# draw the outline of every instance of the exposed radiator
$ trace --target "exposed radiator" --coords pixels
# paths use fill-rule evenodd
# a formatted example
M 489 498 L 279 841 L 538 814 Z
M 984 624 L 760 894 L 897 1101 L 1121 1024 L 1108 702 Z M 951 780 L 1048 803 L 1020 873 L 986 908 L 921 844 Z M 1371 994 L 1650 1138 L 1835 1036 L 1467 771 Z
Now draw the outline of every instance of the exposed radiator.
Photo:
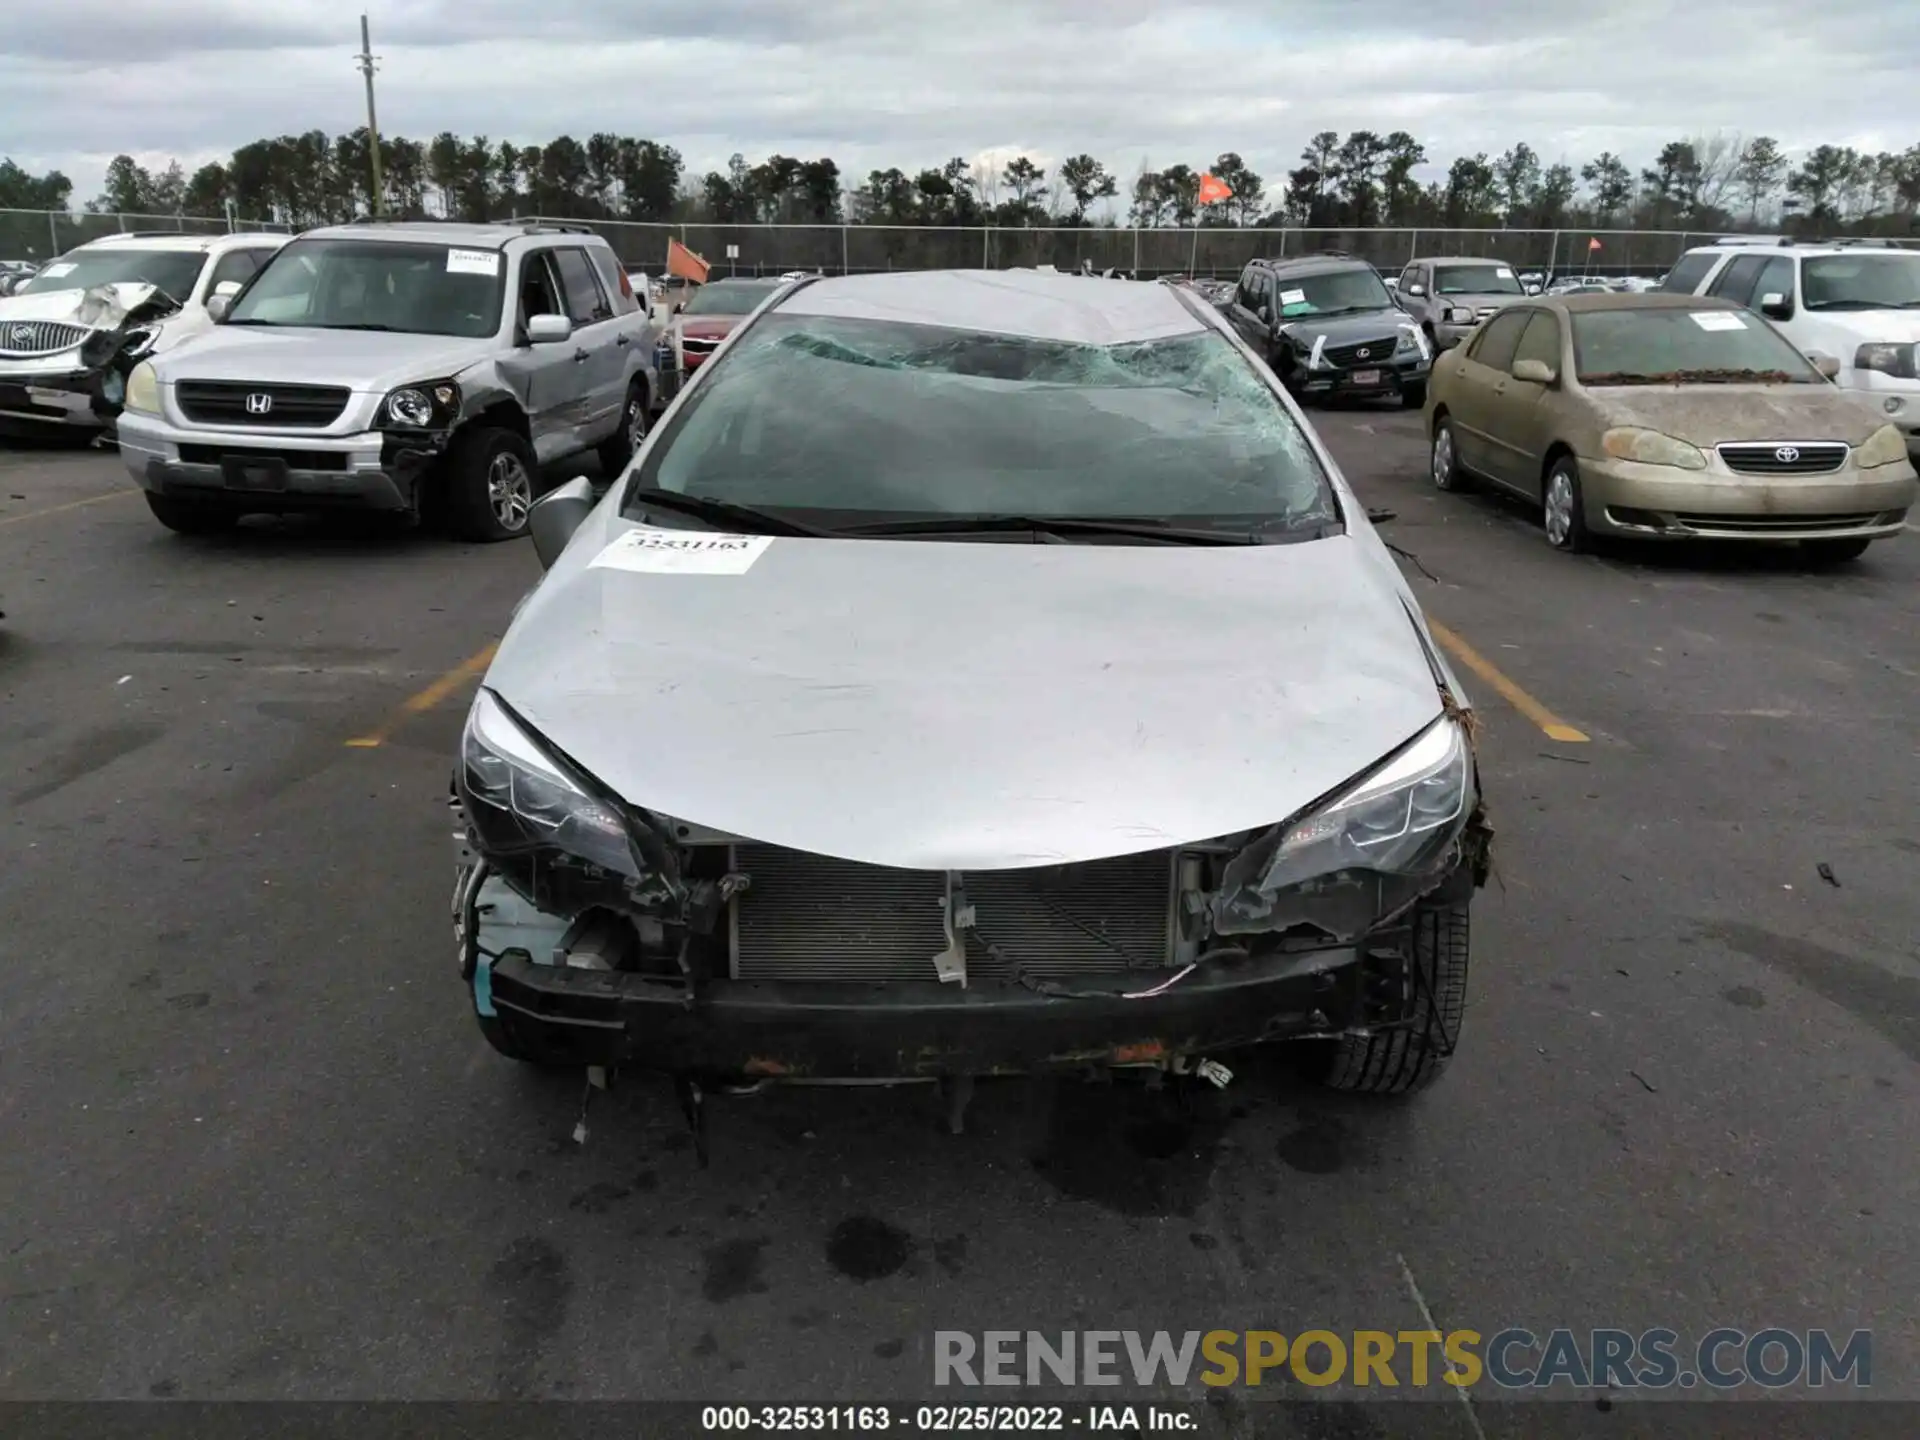
M 751 886 L 731 906 L 732 974 L 739 979 L 867 982 L 936 979 L 932 957 L 945 948 L 941 901 L 946 889 L 942 873 L 856 864 L 775 846 L 734 846 L 732 867 L 751 876 Z M 1174 934 L 1175 856 L 1166 851 L 1035 870 L 971 872 L 964 876 L 965 892 L 976 913 L 976 928 L 967 934 L 969 977 L 1010 979 L 1015 965 L 1034 978 L 1057 978 L 1167 966 Z M 985 941 L 1002 950 L 992 956 Z

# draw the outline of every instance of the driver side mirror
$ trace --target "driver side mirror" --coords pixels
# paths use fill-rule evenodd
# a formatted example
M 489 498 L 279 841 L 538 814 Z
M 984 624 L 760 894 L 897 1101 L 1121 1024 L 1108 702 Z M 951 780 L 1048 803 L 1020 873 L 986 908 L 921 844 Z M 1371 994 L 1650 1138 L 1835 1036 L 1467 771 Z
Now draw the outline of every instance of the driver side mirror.
M 598 502 L 593 481 L 588 477 L 580 476 L 566 482 L 536 500 L 529 511 L 528 526 L 535 550 L 543 568 L 551 569 Z
M 1536 359 L 1528 358 L 1516 361 L 1512 367 L 1511 373 L 1514 379 L 1524 382 L 1550 386 L 1556 382 L 1557 376 L 1556 371 L 1546 363 Z
M 529 345 L 540 345 L 564 342 L 571 336 L 573 327 L 569 317 L 557 314 L 545 313 L 531 316 L 527 321 L 526 332 Z
M 1786 296 L 1776 292 L 1771 292 L 1762 296 L 1758 307 L 1761 313 L 1768 318 L 1781 320 L 1790 319 L 1793 313 L 1792 301 Z
M 1542 287 L 1537 283 L 1528 282 L 1524 287 L 1525 293 L 1530 296 L 1538 295 L 1541 293 Z
M 1259 319 L 1263 322 L 1270 322 L 1272 317 L 1270 307 L 1263 301 L 1259 306 L 1256 313 Z
M 679 314 L 685 310 L 687 303 L 683 300 L 675 302 L 672 308 L 672 313 Z
M 1407 284 L 1404 288 L 1405 292 L 1409 295 L 1417 297 L 1423 296 L 1427 293 L 1425 286 L 1416 282 Z
M 1839 360 L 1834 356 L 1816 351 L 1807 351 L 1807 358 L 1824 377 L 1831 380 L 1836 378 L 1840 370 Z
M 212 321 L 217 324 L 224 323 L 232 309 L 233 295 L 238 288 L 236 284 L 235 291 L 227 291 L 224 286 L 217 288 L 215 293 L 206 300 L 205 308 Z

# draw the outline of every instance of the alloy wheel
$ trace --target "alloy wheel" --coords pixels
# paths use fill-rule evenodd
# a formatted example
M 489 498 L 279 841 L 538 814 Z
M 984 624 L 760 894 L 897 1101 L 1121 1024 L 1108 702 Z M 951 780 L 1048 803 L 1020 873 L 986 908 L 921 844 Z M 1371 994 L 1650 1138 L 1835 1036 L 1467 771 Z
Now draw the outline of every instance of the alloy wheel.
M 1548 477 L 1544 501 L 1544 528 L 1549 542 L 1557 548 L 1566 548 L 1573 533 L 1574 523 L 1574 495 L 1572 479 L 1564 468 L 1556 467 Z
M 515 532 L 525 527 L 532 502 L 532 486 L 530 477 L 519 457 L 511 453 L 502 453 L 495 456 L 489 466 L 487 483 L 489 504 L 502 529 Z

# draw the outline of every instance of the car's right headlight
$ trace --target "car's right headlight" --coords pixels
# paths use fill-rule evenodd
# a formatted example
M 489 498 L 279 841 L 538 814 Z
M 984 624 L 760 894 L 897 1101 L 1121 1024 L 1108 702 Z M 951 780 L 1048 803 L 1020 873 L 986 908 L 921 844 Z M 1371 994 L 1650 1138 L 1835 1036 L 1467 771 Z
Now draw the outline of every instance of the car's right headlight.
M 1872 342 L 1858 346 L 1853 362 L 1855 368 L 1876 371 L 1895 378 L 1914 379 L 1920 364 L 1920 345 L 1908 342 Z
M 1855 450 L 1855 464 L 1862 469 L 1901 462 L 1908 458 L 1907 441 L 1902 431 L 1891 423 L 1879 428 Z
M 123 410 L 157 415 L 159 411 L 158 385 L 156 372 L 151 362 L 143 361 L 134 367 L 127 377 L 122 405 Z
M 1606 431 L 1601 438 L 1601 449 L 1608 457 L 1644 464 L 1672 467 L 1688 470 L 1704 470 L 1707 464 L 1705 455 L 1698 447 L 1660 432 L 1636 427 L 1617 427 Z
M 1474 313 L 1471 308 L 1448 305 L 1445 311 L 1445 323 L 1460 325 L 1471 324 L 1474 320 Z
M 1214 929 L 1224 935 L 1282 928 L 1290 918 L 1344 938 L 1359 933 L 1428 889 L 1450 864 L 1477 799 L 1471 748 L 1464 724 L 1447 715 L 1390 758 L 1329 799 L 1262 836 L 1226 866 L 1213 905 Z
M 646 860 L 636 834 L 619 804 L 573 767 L 559 760 L 489 691 L 482 688 L 471 709 L 462 739 L 457 785 L 476 850 L 504 879 L 542 911 L 568 917 L 593 906 L 645 910 L 669 894 L 672 888 Z

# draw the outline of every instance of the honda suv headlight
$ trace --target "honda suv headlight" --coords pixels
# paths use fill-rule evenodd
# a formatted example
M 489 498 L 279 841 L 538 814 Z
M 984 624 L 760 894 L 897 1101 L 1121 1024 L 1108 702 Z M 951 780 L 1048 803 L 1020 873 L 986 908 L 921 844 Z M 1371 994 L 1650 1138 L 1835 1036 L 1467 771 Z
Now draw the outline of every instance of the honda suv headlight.
M 1215 931 L 1226 934 L 1285 928 L 1290 923 L 1308 924 L 1344 939 L 1359 933 L 1416 899 L 1454 862 L 1460 837 L 1477 800 L 1471 750 L 1463 724 L 1445 716 L 1386 761 L 1327 800 L 1264 835 L 1226 866 L 1214 902 Z
M 1901 462 L 1908 458 L 1907 442 L 1903 432 L 1891 423 L 1879 428 L 1855 450 L 1855 464 L 1862 469 Z
M 460 390 L 451 379 L 424 381 L 394 389 L 383 400 L 376 415 L 376 426 L 380 428 L 433 429 L 449 428 L 458 418 L 460 407 Z
M 489 691 L 482 688 L 473 705 L 463 735 L 457 785 L 477 851 L 516 889 L 546 913 L 569 916 L 596 905 L 624 908 L 646 904 L 668 893 L 647 861 L 621 804 L 587 775 L 551 752 Z
M 127 377 L 122 405 L 123 410 L 154 414 L 159 414 L 158 384 L 156 372 L 151 362 L 143 361 L 134 367 Z

